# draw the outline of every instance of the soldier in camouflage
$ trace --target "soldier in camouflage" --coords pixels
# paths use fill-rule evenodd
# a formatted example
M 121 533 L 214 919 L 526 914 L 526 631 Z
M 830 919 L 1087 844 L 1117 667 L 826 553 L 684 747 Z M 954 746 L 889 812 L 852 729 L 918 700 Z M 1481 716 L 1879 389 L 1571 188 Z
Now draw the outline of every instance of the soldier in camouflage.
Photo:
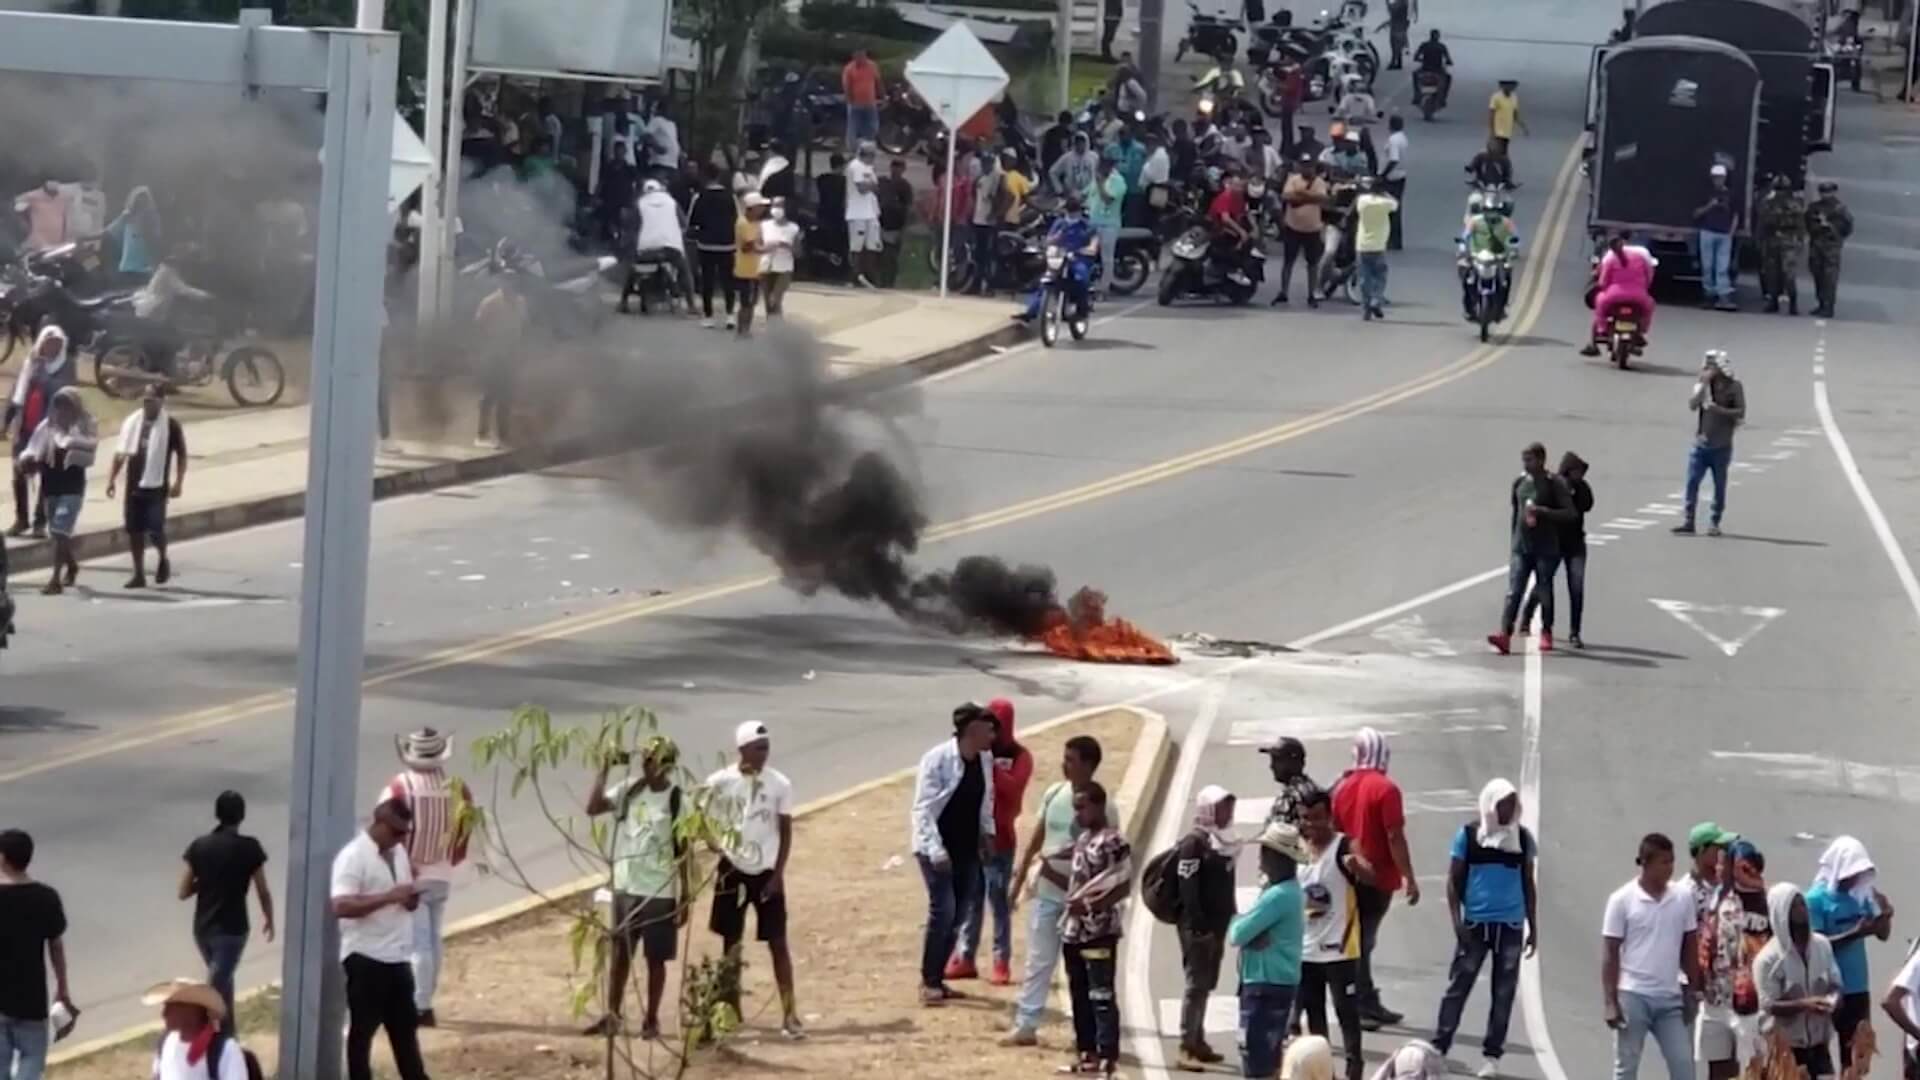
M 1806 211 L 1806 230 L 1809 240 L 1809 268 L 1814 280 L 1817 305 L 1813 313 L 1819 317 L 1833 318 L 1842 247 L 1853 231 L 1854 223 L 1850 212 L 1837 196 L 1837 185 L 1829 180 L 1818 184 L 1819 197 Z
M 1777 312 L 1784 296 L 1791 314 L 1798 315 L 1797 274 L 1807 243 L 1806 204 L 1788 176 L 1777 175 L 1759 208 L 1758 216 L 1761 250 L 1761 285 L 1767 313 Z

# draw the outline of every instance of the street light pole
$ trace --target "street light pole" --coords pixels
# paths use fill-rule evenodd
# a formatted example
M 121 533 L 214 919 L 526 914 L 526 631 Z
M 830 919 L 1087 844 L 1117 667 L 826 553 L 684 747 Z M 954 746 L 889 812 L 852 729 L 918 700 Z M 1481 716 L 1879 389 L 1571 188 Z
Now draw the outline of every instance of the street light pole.
M 441 261 L 439 255 L 443 245 L 444 223 L 442 216 L 445 180 L 449 167 L 446 115 L 447 69 L 448 0 L 431 0 L 429 15 L 425 118 L 425 138 L 433 168 L 422 188 L 421 225 L 418 247 L 418 325 L 428 327 L 437 324 L 441 315 L 440 296 Z
M 1163 31 L 1165 0 L 1139 0 L 1139 37 L 1136 47 L 1136 57 L 1142 82 L 1148 95 L 1150 113 L 1160 111 L 1160 76 L 1163 57 Z
M 357 0 L 356 20 L 355 25 L 356 29 L 377 31 L 383 29 L 386 4 L 386 0 Z

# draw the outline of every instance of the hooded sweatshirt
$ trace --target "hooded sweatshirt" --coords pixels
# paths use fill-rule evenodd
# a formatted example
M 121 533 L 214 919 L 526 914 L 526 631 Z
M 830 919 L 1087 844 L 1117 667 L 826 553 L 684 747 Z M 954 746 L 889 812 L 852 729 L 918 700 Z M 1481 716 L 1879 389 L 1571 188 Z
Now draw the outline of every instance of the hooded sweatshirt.
M 1017 823 L 1034 767 L 1033 756 L 1015 737 L 1015 709 L 1006 699 L 995 699 L 986 706 L 999 722 L 998 735 L 992 749 L 995 846 L 995 853 L 1012 854 L 1018 849 Z
M 1776 933 L 1754 960 L 1754 977 L 1758 993 L 1763 1032 L 1779 1031 L 1794 1049 L 1826 1045 L 1834 1035 L 1831 1015 L 1806 1011 L 1787 1016 L 1774 1016 L 1771 1010 L 1777 1002 L 1826 996 L 1837 1004 L 1843 981 L 1827 937 L 1809 929 L 1805 949 L 1793 944 L 1789 918 L 1793 901 L 1802 895 L 1798 887 L 1787 882 L 1773 885 L 1767 893 L 1769 916 Z
M 60 390 L 75 382 L 73 366 L 69 361 L 68 339 L 59 326 L 48 325 L 40 331 L 16 379 L 7 410 L 9 421 L 17 416 L 20 422 L 13 439 L 14 452 L 17 457 L 24 449 L 29 438 L 45 419 L 53 396 Z M 59 350 L 51 357 L 40 356 L 43 345 L 57 339 Z
M 1353 766 L 1334 787 L 1331 807 L 1338 832 L 1350 837 L 1360 853 L 1374 869 L 1377 890 L 1390 893 L 1398 890 L 1404 882 L 1392 855 L 1388 834 L 1406 827 L 1402 791 L 1387 774 L 1390 755 L 1385 736 L 1368 726 L 1355 736 Z
M 1217 823 L 1217 807 L 1232 795 L 1218 785 L 1208 785 L 1196 796 L 1193 827 L 1176 845 L 1175 863 L 1181 897 L 1179 926 L 1189 933 L 1220 935 L 1226 933 L 1236 912 L 1233 867 L 1233 857 L 1238 847 Z
M 1806 894 L 1812 929 L 1832 939 L 1855 931 L 1863 922 L 1878 916 L 1879 908 L 1875 893 L 1877 871 L 1864 845 L 1850 835 L 1835 839 L 1821 856 L 1813 883 Z M 1832 947 L 1842 974 L 1845 992 L 1849 994 L 1864 993 L 1871 991 L 1865 938 L 1857 938 L 1844 943 L 1834 943 Z M 1849 888 L 1842 888 L 1841 882 L 1858 877 Z

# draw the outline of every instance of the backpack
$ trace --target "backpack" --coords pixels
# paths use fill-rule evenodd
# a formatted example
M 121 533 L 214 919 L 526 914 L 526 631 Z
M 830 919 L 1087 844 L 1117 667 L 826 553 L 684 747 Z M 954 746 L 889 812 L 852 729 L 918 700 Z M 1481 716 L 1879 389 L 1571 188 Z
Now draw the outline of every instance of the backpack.
M 1180 890 L 1177 871 L 1177 855 L 1179 843 L 1154 855 L 1147 863 L 1142 874 L 1142 901 L 1153 916 L 1162 923 L 1178 924 L 1181 912 Z

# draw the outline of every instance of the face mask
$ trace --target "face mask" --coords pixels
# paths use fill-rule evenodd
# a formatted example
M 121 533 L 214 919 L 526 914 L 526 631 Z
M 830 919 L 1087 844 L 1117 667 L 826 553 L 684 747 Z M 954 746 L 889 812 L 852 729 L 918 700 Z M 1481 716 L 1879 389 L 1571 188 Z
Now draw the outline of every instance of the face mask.
M 783 221 L 786 216 L 784 208 L 776 207 L 771 210 L 771 216 L 774 221 Z

